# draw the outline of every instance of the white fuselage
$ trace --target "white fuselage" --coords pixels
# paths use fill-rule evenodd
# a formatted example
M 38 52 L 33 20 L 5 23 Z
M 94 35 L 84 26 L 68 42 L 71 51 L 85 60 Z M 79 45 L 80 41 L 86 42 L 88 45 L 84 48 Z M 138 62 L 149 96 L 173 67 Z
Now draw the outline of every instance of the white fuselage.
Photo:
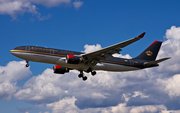
M 53 64 L 58 65 L 72 69 L 82 70 L 84 71 L 88 69 L 89 67 L 88 65 L 83 63 L 77 64 L 70 64 L 66 63 L 66 57 L 64 57 L 58 56 L 52 53 L 53 54 L 45 54 L 37 53 L 37 52 L 35 53 L 30 51 L 20 50 L 13 50 L 9 51 L 15 56 L 25 60 L 30 61 L 45 63 Z M 96 64 L 93 68 L 93 70 L 98 70 L 113 71 L 117 72 L 126 71 L 138 70 L 142 68 L 132 67 L 134 66 L 123 65 L 106 62 L 101 61 L 101 62 Z

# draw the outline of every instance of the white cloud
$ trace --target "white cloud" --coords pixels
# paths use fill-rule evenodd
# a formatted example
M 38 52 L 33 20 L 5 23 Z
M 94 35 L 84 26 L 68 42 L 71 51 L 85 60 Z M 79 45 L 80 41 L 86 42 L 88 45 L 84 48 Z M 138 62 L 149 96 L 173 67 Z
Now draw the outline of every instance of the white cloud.
M 50 113 L 47 111 L 45 112 L 43 113 Z
M 158 105 L 154 106 L 152 105 L 148 105 L 136 107 L 128 107 L 127 108 L 126 103 L 122 103 L 117 105 L 117 106 L 108 107 L 104 108 L 94 108 L 80 109 L 75 105 L 75 101 L 78 100 L 74 97 L 69 97 L 71 98 L 65 98 L 56 102 L 52 103 L 46 105 L 47 107 L 52 109 L 52 113 L 57 113 L 62 112 L 69 113 L 73 112 L 74 113 L 85 113 L 83 112 L 90 113 L 95 112 L 112 113 L 129 113 L 127 112 L 132 113 L 153 113 L 158 112 L 156 113 L 160 112 L 164 113 L 167 112 L 169 113 L 166 108 L 166 107 L 162 105 Z
M 72 112 L 75 113 L 80 113 L 78 112 L 79 110 L 75 104 L 74 104 L 76 100 L 76 98 L 74 97 L 71 98 L 67 97 L 59 101 L 53 103 L 47 104 L 47 107 L 52 108 L 53 113 L 61 113 L 59 112 L 72 113 Z
M 135 97 L 140 96 L 140 98 L 148 98 L 150 96 L 145 95 L 142 93 L 138 91 L 135 91 L 133 96 L 131 97 Z
M 11 62 L 10 62 L 6 65 L 8 66 L 0 66 L 0 83 L 2 83 L 6 81 L 11 82 L 17 81 L 23 79 L 24 79 L 30 76 L 31 72 L 28 67 L 27 69 L 25 66 L 25 63 L 26 65 L 25 61 L 19 61 L 21 62 L 13 61 Z
M 0 84 L 0 99 L 10 100 L 12 96 L 16 91 L 18 87 L 17 88 L 16 83 L 12 84 L 14 83 L 6 82 L 4 82 Z
M 180 84 L 179 86 L 180 82 L 180 74 L 177 74 L 172 77 L 164 80 L 159 79 L 159 81 L 158 79 L 159 84 L 163 84 L 165 87 L 165 91 L 167 91 L 167 92 L 171 98 L 175 97 L 180 96 L 180 89 L 179 91 L 180 87 Z
M 10 15 L 13 19 L 16 19 L 17 15 L 20 14 L 24 14 L 25 12 L 34 14 L 38 14 L 36 6 L 34 5 L 30 2 L 25 2 L 17 0 L 16 1 L 12 0 L 10 2 L 10 0 L 8 1 L 0 1 L 0 14 L 6 14 Z
M 166 109 L 166 107 L 162 105 L 155 105 L 157 106 L 150 105 L 146 105 L 148 106 L 143 106 L 135 107 L 130 110 L 130 113 L 154 113 L 159 112 Z
M 180 73 L 179 66 L 180 68 L 180 50 L 179 52 L 180 46 L 180 27 L 178 27 L 172 26 L 170 29 L 166 30 L 166 36 L 165 34 L 166 41 L 164 42 L 163 43 L 159 53 L 158 58 L 169 57 L 170 57 L 172 58 L 160 64 L 159 68 L 158 69 L 159 72 L 163 72 L 164 71 L 166 73 Z
M 180 27 L 172 26 L 171 28 L 166 30 L 166 38 L 169 39 L 180 40 L 179 33 L 180 35 Z M 179 42 L 178 41 L 178 43 L 179 43 Z M 176 44 L 176 46 L 177 46 L 177 45 Z
M 59 6 L 61 4 L 70 4 L 71 2 L 71 0 L 28 0 L 36 4 L 40 4 L 48 7 L 52 7 Z
M 122 58 L 131 59 L 132 57 L 128 54 L 124 55 L 120 54 L 113 54 L 113 57 L 118 57 Z
M 58 86 L 54 84 L 57 83 L 60 76 L 52 73 L 54 72 L 50 69 L 46 69 L 41 75 L 32 77 L 32 78 L 27 81 L 23 87 L 24 88 L 20 90 L 13 96 L 15 97 L 19 100 L 27 100 L 29 101 L 41 103 L 46 102 L 50 102 L 54 101 L 59 98 L 62 98 L 63 95 L 65 95 L 65 92 Z
M 75 9 L 79 9 L 83 4 L 84 3 L 80 1 L 76 1 L 72 3 L 71 4 L 71 0 L 0 0 L 0 14 L 5 15 L 5 14 L 9 15 L 14 19 L 18 18 L 17 17 L 17 15 L 23 15 L 25 13 L 29 13 L 38 18 L 38 20 L 43 20 L 48 19 L 53 15 L 49 14 L 46 16 L 42 16 L 40 12 L 38 12 L 37 4 L 40 4 L 47 7 L 56 7 L 62 5 L 69 5 L 73 4 Z
M 23 61 L 19 62 L 14 61 L 7 63 L 7 66 L 0 66 L 0 99 L 10 100 L 13 95 L 18 89 L 18 87 L 16 85 L 17 81 L 23 79 L 24 79 L 30 76 L 31 72 L 28 67 L 27 69 L 25 66 L 25 62 L 24 61 L 22 62 Z
M 73 2 L 74 7 L 75 9 L 79 9 L 84 3 L 79 0 L 75 0 L 75 2 Z
M 88 53 L 102 49 L 101 45 L 99 44 L 94 45 L 90 45 L 86 44 L 84 47 L 85 50 L 82 52 Z

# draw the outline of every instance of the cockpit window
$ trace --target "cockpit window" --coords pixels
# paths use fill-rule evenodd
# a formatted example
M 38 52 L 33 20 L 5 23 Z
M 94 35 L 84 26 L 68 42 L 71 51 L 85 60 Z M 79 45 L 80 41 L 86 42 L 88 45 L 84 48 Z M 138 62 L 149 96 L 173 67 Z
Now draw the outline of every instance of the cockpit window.
M 15 50 L 24 50 L 25 48 L 25 46 L 18 46 L 20 47 L 16 47 Z

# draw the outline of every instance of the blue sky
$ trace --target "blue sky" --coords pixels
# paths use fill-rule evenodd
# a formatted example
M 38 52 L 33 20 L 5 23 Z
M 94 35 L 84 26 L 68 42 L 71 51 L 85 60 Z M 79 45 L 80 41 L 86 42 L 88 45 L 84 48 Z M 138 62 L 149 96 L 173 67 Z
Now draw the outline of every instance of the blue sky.
M 18 46 L 29 45 L 34 45 L 53 48 L 78 51 L 84 51 L 85 44 L 92 45 L 100 44 L 102 48 L 121 42 L 139 35 L 143 32 L 146 32 L 145 37 L 139 41 L 123 49 L 121 53 L 123 55 L 129 54 L 131 57 L 135 57 L 151 44 L 155 40 L 167 42 L 166 46 L 164 46 L 160 56 L 165 56 L 162 52 L 168 52 L 173 54 L 166 54 L 175 56 L 176 63 L 179 54 L 171 52 L 175 49 L 168 49 L 168 47 L 176 48 L 179 52 L 179 46 L 169 46 L 168 40 L 172 41 L 171 44 L 175 43 L 179 44 L 178 34 L 175 31 L 179 29 L 180 23 L 179 19 L 180 17 L 180 12 L 179 1 L 170 1 L 166 0 L 160 1 L 144 1 L 140 0 L 136 1 L 105 0 L 101 1 L 91 0 L 87 1 L 83 0 L 58 0 L 54 1 L 48 0 L 40 1 L 42 0 L 0 0 L 0 35 L 1 39 L 0 44 L 1 52 L 0 69 L 2 70 L 8 67 L 9 62 L 17 61 L 13 64 L 18 65 L 23 64 L 21 59 L 15 57 L 8 52 L 10 50 Z M 68 87 L 61 87 L 64 91 L 68 90 L 72 94 L 63 93 L 59 98 L 57 95 L 48 97 L 54 99 L 50 100 L 34 100 L 24 98 L 20 99 L 21 92 L 25 91 L 28 83 L 32 83 L 36 84 L 33 80 L 45 75 L 47 67 L 52 69 L 53 65 L 30 62 L 31 67 L 25 70 L 24 75 L 16 77 L 9 79 L 8 83 L 17 89 L 11 94 L 9 99 L 5 98 L 6 93 L 2 92 L 5 90 L 0 90 L 0 110 L 8 113 L 12 112 L 16 113 L 23 112 L 35 113 L 40 112 L 56 112 L 52 106 L 55 106 L 56 102 L 64 101 L 68 98 L 76 102 L 73 105 L 73 109 L 78 108 L 77 112 L 83 112 L 80 108 L 85 108 L 89 110 L 88 108 L 95 108 L 95 112 L 100 111 L 100 107 L 107 108 L 114 106 L 118 107 L 120 104 L 124 105 L 126 101 L 122 100 L 116 102 L 109 96 L 105 95 L 105 93 L 111 94 L 110 90 L 94 93 L 93 87 L 79 80 L 75 72 L 70 73 L 69 76 L 74 78 L 77 83 L 90 88 L 93 93 L 91 94 L 99 95 L 106 102 L 111 102 L 114 104 L 104 104 L 90 103 L 83 106 L 84 101 L 89 101 L 95 99 L 94 101 L 98 100 L 98 96 L 90 98 L 86 97 L 79 98 L 78 93 L 79 91 L 82 96 L 85 89 L 81 87 L 78 91 L 79 86 L 75 87 L 76 91 L 72 91 L 71 85 Z M 143 105 L 160 105 L 158 106 L 152 106 L 162 110 L 159 106 L 163 104 L 163 109 L 170 110 L 180 110 L 180 107 L 168 107 L 169 103 L 173 102 L 177 99 L 170 99 L 171 96 L 179 97 L 179 92 L 174 92 L 167 89 L 172 85 L 168 85 L 164 81 L 176 80 L 173 77 L 180 72 L 176 69 L 178 65 L 176 65 L 173 70 L 166 70 L 169 75 L 162 76 L 159 78 L 152 79 L 142 77 L 147 76 L 147 72 L 150 70 L 135 72 L 143 75 L 137 80 L 141 85 L 140 78 L 145 80 L 149 79 L 163 82 L 167 90 L 157 94 L 162 94 L 169 98 L 169 100 L 155 102 L 151 99 L 159 96 L 154 95 L 148 91 L 143 92 L 143 88 L 139 86 L 140 89 L 134 89 L 133 92 L 123 89 L 124 92 L 115 91 L 115 96 L 120 95 L 126 95 L 131 94 L 131 98 L 138 92 L 138 97 L 143 100 L 143 96 L 151 96 L 147 99 L 153 101 L 149 103 L 145 104 L 132 99 L 126 103 L 126 110 L 135 109 L 131 105 L 140 107 Z M 105 73 L 108 75 L 125 77 L 123 80 L 130 80 L 135 81 L 136 78 L 129 76 L 127 78 L 122 73 Z M 159 75 L 163 75 L 162 67 L 151 71 L 157 72 Z M 96 91 L 100 88 L 102 82 L 97 82 L 96 81 L 97 86 Z M 101 77 L 92 78 L 91 83 L 95 82 L 93 79 L 98 81 Z M 62 86 L 60 84 L 56 86 L 53 81 L 55 88 Z M 180 99 L 175 102 L 179 105 Z M 24 70 L 24 66 L 18 70 Z M 6 82 L 0 81 L 1 85 Z M 4 77 L 2 71 L 1 73 L 2 78 Z M 137 105 L 130 102 L 134 101 Z M 174 59 L 171 63 L 175 63 Z M 16 71 L 12 66 L 12 70 Z M 64 74 L 67 78 L 68 74 Z M 105 85 L 108 81 L 104 81 Z M 8 108 L 12 105 L 12 109 Z M 27 93 L 27 98 L 30 98 Z M 61 78 L 66 81 L 67 79 Z M 57 77 L 59 75 L 53 75 Z M 13 75 L 8 75 L 9 76 L 15 76 Z

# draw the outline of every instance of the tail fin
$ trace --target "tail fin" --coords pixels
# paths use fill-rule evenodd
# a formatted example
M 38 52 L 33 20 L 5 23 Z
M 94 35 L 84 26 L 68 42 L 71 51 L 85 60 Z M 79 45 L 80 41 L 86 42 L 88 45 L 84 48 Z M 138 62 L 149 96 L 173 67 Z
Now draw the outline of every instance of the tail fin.
M 163 42 L 157 41 L 155 41 L 146 49 L 138 56 L 133 59 L 139 59 L 147 61 L 155 61 L 156 58 L 162 43 Z

